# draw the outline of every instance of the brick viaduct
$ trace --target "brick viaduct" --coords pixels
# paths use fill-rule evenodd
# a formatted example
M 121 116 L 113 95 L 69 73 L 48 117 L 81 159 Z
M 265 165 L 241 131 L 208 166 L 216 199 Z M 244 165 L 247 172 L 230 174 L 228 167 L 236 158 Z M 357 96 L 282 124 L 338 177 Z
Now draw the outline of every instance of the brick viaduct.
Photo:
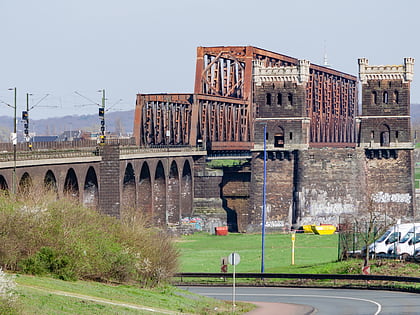
M 414 58 L 405 58 L 402 65 L 381 66 L 369 65 L 367 58 L 359 59 L 359 78 L 327 67 L 250 46 L 230 46 L 226 47 L 198 47 L 194 94 L 138 94 L 136 101 L 134 133 L 136 153 L 125 154 L 123 149 L 107 144 L 98 156 L 89 156 L 76 162 L 48 163 L 31 166 L 19 162 L 16 175 L 21 184 L 36 176 L 46 183 L 56 185 L 58 193 L 71 192 L 86 204 L 98 205 L 102 212 L 119 217 L 122 205 L 134 206 L 152 215 L 156 224 L 175 224 L 185 217 L 197 216 L 206 217 L 207 225 L 228 223 L 233 231 L 253 231 L 261 227 L 263 174 L 264 164 L 267 170 L 266 189 L 267 224 L 276 229 L 311 223 L 337 223 L 342 214 L 361 216 L 371 210 L 393 218 L 411 219 L 418 216 L 415 204 L 413 143 L 410 122 L 410 85 L 413 78 Z M 206 160 L 232 158 L 247 161 L 240 166 L 218 169 L 206 169 Z M 10 186 L 12 178 L 11 164 L 0 163 L 0 187 Z M 141 150 L 162 145 L 168 151 L 140 156 Z M 361 104 L 359 104 L 357 86 L 361 85 Z M 180 148 L 178 153 L 168 150 L 174 147 Z
M 12 191 L 15 177 L 16 189 L 18 194 L 34 183 L 42 183 L 56 192 L 59 198 L 65 195 L 76 198 L 84 205 L 95 208 L 99 208 L 102 212 L 120 218 L 120 210 L 130 208 L 137 209 L 149 216 L 155 224 L 163 225 L 180 223 L 182 217 L 190 217 L 192 213 L 194 173 L 195 162 L 204 156 L 205 152 L 186 148 L 178 149 L 157 149 L 141 150 L 115 145 L 106 145 L 98 151 L 94 147 L 74 148 L 70 150 L 55 150 L 54 154 L 45 155 L 37 150 L 36 143 L 32 152 L 18 152 L 15 166 L 9 152 L 7 161 L 0 163 L 0 189 Z M 3 154 L 3 161 L 7 156 Z

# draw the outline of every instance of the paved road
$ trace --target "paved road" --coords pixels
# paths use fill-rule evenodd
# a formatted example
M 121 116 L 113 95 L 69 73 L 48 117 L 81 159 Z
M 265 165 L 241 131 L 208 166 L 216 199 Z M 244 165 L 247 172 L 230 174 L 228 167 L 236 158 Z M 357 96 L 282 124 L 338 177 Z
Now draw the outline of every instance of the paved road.
M 246 288 L 240 287 L 236 289 L 236 295 L 235 300 L 255 302 L 288 303 L 308 305 L 316 309 L 316 314 L 335 315 L 347 315 L 378 314 L 385 315 L 420 314 L 420 294 L 374 290 L 327 289 L 287 288 Z M 226 287 L 182 287 L 190 291 L 203 295 L 226 300 L 232 300 L 232 288 Z M 283 314 L 279 308 L 279 314 Z

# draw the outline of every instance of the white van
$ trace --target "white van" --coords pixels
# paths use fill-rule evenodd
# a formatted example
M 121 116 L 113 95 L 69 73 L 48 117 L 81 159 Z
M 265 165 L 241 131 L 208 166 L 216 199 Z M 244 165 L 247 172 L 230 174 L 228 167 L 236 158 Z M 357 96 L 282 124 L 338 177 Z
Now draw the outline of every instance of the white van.
M 420 248 L 420 224 L 414 222 L 413 226 L 399 242 L 396 247 L 396 249 L 395 254 L 399 256 L 400 258 L 405 259 L 410 256 L 414 254 L 416 248 Z
M 389 249 L 393 246 L 396 248 L 397 244 L 403 236 L 405 236 L 408 231 L 413 227 L 413 223 L 408 223 L 406 224 L 397 224 L 390 228 L 377 240 L 373 243 L 369 245 L 369 254 L 372 255 L 374 254 L 379 255 L 384 255 L 388 253 Z M 396 250 L 393 251 L 396 252 Z

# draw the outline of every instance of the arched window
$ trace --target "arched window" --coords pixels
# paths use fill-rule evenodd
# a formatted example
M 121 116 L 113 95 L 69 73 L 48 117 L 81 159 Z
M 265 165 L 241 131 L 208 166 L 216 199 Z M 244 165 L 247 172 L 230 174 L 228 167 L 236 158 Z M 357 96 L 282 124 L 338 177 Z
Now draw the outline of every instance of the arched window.
M 266 96 L 266 105 L 271 105 L 271 93 L 267 93 Z
M 372 93 L 372 105 L 375 104 L 377 104 L 377 93 L 378 92 L 374 91 Z
M 288 93 L 288 103 L 289 105 L 293 105 L 293 94 L 292 93 Z
M 383 103 L 388 104 L 388 93 L 389 92 L 385 91 L 383 93 Z
M 278 93 L 277 96 L 277 105 L 282 105 L 282 93 Z
M 394 91 L 394 100 L 395 104 L 399 104 L 399 92 L 398 91 Z
M 385 124 L 381 126 L 380 139 L 380 145 L 386 147 L 388 147 L 390 144 L 390 129 L 388 125 Z

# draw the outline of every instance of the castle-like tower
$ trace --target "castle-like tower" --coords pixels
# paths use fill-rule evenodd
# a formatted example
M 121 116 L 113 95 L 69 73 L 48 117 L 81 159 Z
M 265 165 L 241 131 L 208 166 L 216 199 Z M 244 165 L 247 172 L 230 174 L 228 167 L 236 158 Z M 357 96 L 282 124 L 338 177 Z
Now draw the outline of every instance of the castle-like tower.
M 359 147 L 365 152 L 367 193 L 372 200 L 375 208 L 391 215 L 410 216 L 414 216 L 414 203 L 413 148 L 410 118 L 410 84 L 413 78 L 414 58 L 404 58 L 404 65 L 369 65 L 367 58 L 358 59 L 359 67 L 359 76 L 361 85 L 362 113 L 358 118 L 359 122 Z

